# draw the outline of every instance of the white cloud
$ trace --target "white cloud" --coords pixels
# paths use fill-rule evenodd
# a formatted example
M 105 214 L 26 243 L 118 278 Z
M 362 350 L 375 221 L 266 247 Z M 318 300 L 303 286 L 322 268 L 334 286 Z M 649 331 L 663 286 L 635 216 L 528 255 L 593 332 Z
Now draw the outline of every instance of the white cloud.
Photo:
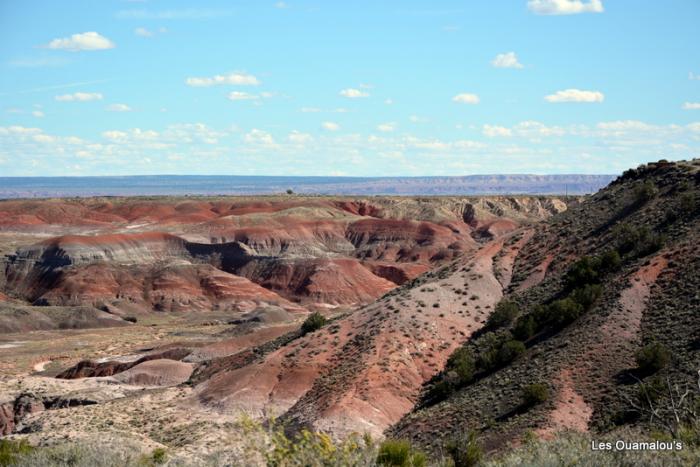
M 635 120 L 619 120 L 617 121 L 601 122 L 596 125 L 597 128 L 601 130 L 618 132 L 635 131 L 649 131 L 654 130 L 653 126 L 643 122 Z
M 228 99 L 233 101 L 248 100 L 255 100 L 259 99 L 259 96 L 253 94 L 247 93 L 245 92 L 235 91 L 228 94 Z
M 79 34 L 74 34 L 67 38 L 61 38 L 55 39 L 48 43 L 46 47 L 53 49 L 65 50 L 73 52 L 82 51 L 90 51 L 111 49 L 115 47 L 115 44 L 110 40 L 96 32 L 86 32 Z
M 128 105 L 120 103 L 116 103 L 118 104 L 112 104 L 108 106 L 106 110 L 112 112 L 128 112 L 133 110 L 128 106 Z
M 114 130 L 109 130 L 111 131 L 106 131 L 102 133 L 103 137 L 112 141 L 116 141 L 125 140 L 128 136 L 129 135 L 125 132 Z
M 385 99 L 384 103 L 387 105 L 391 105 L 393 104 L 393 100 L 389 98 L 390 99 Z
M 72 94 L 67 94 L 55 96 L 55 100 L 64 102 L 79 101 L 87 101 L 102 100 L 104 96 L 100 93 L 93 93 L 77 92 Z
M 283 1 L 280 1 L 275 3 L 275 7 L 279 9 L 284 9 L 288 8 L 288 4 L 287 3 Z
M 512 131 L 508 128 L 500 126 L 490 125 L 487 124 L 483 126 L 482 131 L 484 135 L 491 138 L 498 137 L 508 137 L 512 136 Z
M 700 75 L 696 74 L 692 73 L 694 72 L 689 72 L 688 79 L 691 80 L 700 80 Z
M 17 126 L 10 126 L 8 127 L 0 127 L 0 134 L 5 135 L 11 134 L 18 135 L 30 135 L 42 133 L 42 130 L 38 128 Z
M 567 90 L 562 90 L 550 95 L 545 96 L 545 100 L 552 103 L 571 102 L 603 102 L 604 96 L 602 92 L 574 89 L 565 89 Z
M 155 36 L 153 32 L 145 28 L 141 27 L 134 29 L 134 34 L 141 37 L 150 37 Z
M 492 66 L 499 68 L 513 68 L 520 69 L 524 67 L 518 60 L 515 52 L 506 52 L 508 53 L 498 54 L 491 62 Z
M 696 110 L 700 109 L 700 102 L 685 102 L 683 105 L 683 109 L 688 110 Z
M 43 118 L 45 115 L 43 111 L 38 110 L 34 110 L 33 112 L 32 110 L 32 115 L 35 117 L 39 118 Z
M 537 121 L 524 121 L 515 125 L 513 129 L 518 136 L 530 138 L 536 138 L 554 136 L 561 136 L 567 133 L 564 128 L 553 126 L 551 127 Z
M 591 0 L 587 1 L 581 0 L 529 0 L 527 5 L 530 11 L 540 15 L 565 15 L 585 13 L 602 13 L 604 10 L 602 0 Z
M 289 142 L 295 144 L 305 144 L 309 143 L 313 141 L 313 137 L 307 133 L 303 133 L 295 130 L 289 133 L 288 138 Z
M 396 128 L 396 124 L 392 122 L 387 122 L 389 123 L 384 123 L 377 126 L 378 131 L 387 133 L 388 132 L 393 132 Z
M 322 128 L 328 131 L 337 131 L 340 129 L 340 125 L 334 122 L 327 121 L 322 123 Z
M 113 142 L 121 142 L 121 143 L 137 141 L 156 141 L 160 137 L 159 133 L 153 130 L 143 130 L 139 128 L 134 128 L 126 132 L 115 130 L 106 131 L 102 133 L 103 137 Z
M 139 27 L 134 30 L 134 34 L 141 37 L 148 38 L 153 37 L 157 34 L 163 34 L 167 32 L 167 28 L 163 27 L 159 27 L 157 30 L 153 31 L 143 27 Z
M 455 95 L 452 99 L 453 102 L 467 104 L 477 104 L 481 101 L 477 95 L 469 93 L 462 93 Z
M 259 85 L 260 81 L 255 76 L 244 73 L 231 73 L 226 75 L 216 75 L 212 77 L 191 77 L 186 79 L 186 84 L 195 87 L 204 87 L 216 85 Z
M 361 98 L 368 97 L 369 93 L 357 89 L 349 88 L 340 91 L 340 95 L 349 98 Z
M 257 146 L 272 146 L 276 145 L 274 139 L 270 133 L 254 128 L 244 136 L 244 141 L 245 143 Z

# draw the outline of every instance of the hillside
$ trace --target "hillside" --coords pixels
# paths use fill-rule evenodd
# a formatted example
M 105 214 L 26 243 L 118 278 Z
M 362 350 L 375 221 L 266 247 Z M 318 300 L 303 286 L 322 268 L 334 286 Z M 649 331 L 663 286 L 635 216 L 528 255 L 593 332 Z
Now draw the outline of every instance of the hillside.
M 531 435 L 550 438 L 565 430 L 599 433 L 630 425 L 646 430 L 676 431 L 698 399 L 700 312 L 700 248 L 700 161 L 684 163 L 657 163 L 629 170 L 600 192 L 537 227 L 531 239 L 516 254 L 511 281 L 499 308 L 501 313 L 463 345 L 440 374 L 425 386 L 420 404 L 387 432 L 390 436 L 409 439 L 429 450 L 439 450 L 456 438 L 473 431 L 487 450 L 496 450 Z M 673 395 L 675 405 L 688 390 L 677 420 L 669 407 Z M 648 358 L 638 360 L 643 348 Z M 650 419 L 650 409 L 658 411 Z
M 580 200 L 539 197 L 433 198 L 307 198 L 156 200 L 115 199 L 16 201 L 0 203 L 8 248 L 3 287 L 7 331 L 14 332 L 23 307 L 56 315 L 79 305 L 98 328 L 111 316 L 113 328 L 65 333 L 41 324 L 55 342 L 46 343 L 46 335 L 8 334 L 8 376 L 0 384 L 6 392 L 4 431 L 27 432 L 31 442 L 56 443 L 65 432 L 64 419 L 50 402 L 70 396 L 71 436 L 85 441 L 97 419 L 103 432 L 144 449 L 163 447 L 187 460 L 240 447 L 255 425 L 240 421 L 244 413 L 259 421 L 274 417 L 290 437 L 310 429 L 352 446 L 354 433 L 408 440 L 438 462 L 455 446 L 469 446 L 470 435 L 491 456 L 533 438 L 557 440 L 563 431 L 612 435 L 622 428 L 649 435 L 653 430 L 678 434 L 685 429 L 668 410 L 668 383 L 682 423 L 696 399 L 700 321 L 698 232 L 700 161 L 651 164 L 626 172 L 600 192 Z M 651 422 L 644 404 L 648 395 L 656 412 Z M 25 409 L 30 387 L 36 411 Z M 675 387 L 688 393 L 679 406 Z M 29 360 L 35 374 L 21 372 Z

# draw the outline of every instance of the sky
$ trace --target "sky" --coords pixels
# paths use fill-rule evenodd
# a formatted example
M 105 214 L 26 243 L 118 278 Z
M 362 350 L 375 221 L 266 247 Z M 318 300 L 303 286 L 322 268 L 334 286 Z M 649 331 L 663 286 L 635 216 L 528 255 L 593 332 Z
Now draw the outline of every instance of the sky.
M 258 0 L 243 1 L 115 0 L 0 0 L 0 176 L 42 176 L 175 174 L 411 176 L 511 173 L 616 173 L 649 161 L 700 158 L 700 0 L 596 0 L 402 1 Z

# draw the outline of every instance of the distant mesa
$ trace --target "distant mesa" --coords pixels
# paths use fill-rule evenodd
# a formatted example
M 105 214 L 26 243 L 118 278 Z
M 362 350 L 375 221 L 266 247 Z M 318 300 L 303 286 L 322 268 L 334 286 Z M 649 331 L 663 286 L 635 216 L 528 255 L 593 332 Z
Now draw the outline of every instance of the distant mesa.
M 614 179 L 614 175 L 539 175 L 514 174 L 510 175 L 480 175 L 444 177 L 322 177 L 248 176 L 136 176 L 114 177 L 0 177 L 0 198 L 27 198 L 107 196 L 210 195 L 239 195 L 282 194 L 290 190 L 295 194 L 338 195 L 485 195 L 508 194 L 578 195 L 596 192 Z

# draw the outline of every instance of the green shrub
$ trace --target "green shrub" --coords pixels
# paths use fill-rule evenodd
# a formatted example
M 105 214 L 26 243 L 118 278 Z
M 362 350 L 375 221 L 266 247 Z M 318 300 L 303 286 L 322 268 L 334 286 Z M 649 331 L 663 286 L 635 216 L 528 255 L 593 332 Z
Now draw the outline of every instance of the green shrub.
M 446 450 L 452 460 L 455 467 L 472 467 L 478 465 L 483 458 L 483 451 L 477 439 L 475 432 L 471 432 L 465 437 L 456 439 L 449 442 L 446 446 Z
M 640 350 L 636 355 L 636 360 L 637 366 L 640 372 L 645 375 L 653 374 L 667 366 L 671 358 L 671 353 L 666 347 L 659 343 L 655 342 L 647 345 Z
M 641 184 L 635 187 L 634 195 L 635 203 L 639 204 L 643 204 L 654 198 L 658 193 L 658 189 L 654 183 L 650 180 L 646 180 Z
M 591 450 L 592 442 L 611 442 L 613 446 L 618 439 L 646 441 L 652 441 L 636 431 L 625 430 L 606 434 L 597 434 L 593 435 L 573 432 L 565 432 L 560 434 L 552 440 L 540 440 L 512 449 L 488 459 L 483 462 L 484 467 L 560 466 L 615 467 L 623 466 L 627 467 L 640 466 L 651 467 L 696 465 L 700 450 L 691 447 L 684 443 L 683 449 L 674 451 L 636 450 Z
M 449 373 L 445 373 L 440 379 L 431 386 L 426 395 L 426 400 L 430 402 L 438 402 L 447 399 L 456 389 L 456 384 L 450 377 Z
M 34 448 L 25 440 L 18 441 L 6 439 L 0 439 L 0 466 L 4 467 L 15 464 L 18 459 L 19 458 L 31 452 Z
M 447 369 L 455 372 L 459 378 L 459 383 L 462 384 L 472 382 L 475 370 L 475 360 L 472 352 L 470 349 L 463 347 L 459 347 L 449 358 L 446 365 Z
M 617 250 L 611 249 L 603 253 L 600 257 L 600 267 L 602 271 L 607 272 L 612 272 L 616 271 L 620 269 L 622 263 L 620 255 Z
M 548 400 L 549 396 L 549 392 L 548 387 L 544 384 L 539 383 L 536 383 L 525 386 L 522 391 L 522 402 L 524 407 L 531 407 L 543 403 Z
M 495 309 L 488 319 L 486 325 L 487 327 L 492 329 L 502 327 L 511 324 L 517 315 L 518 313 L 518 308 L 516 304 L 509 300 L 502 300 L 497 305 Z
M 115 466 L 126 467 L 150 467 L 153 463 L 145 462 L 138 446 L 129 442 L 122 443 L 116 440 L 112 440 L 112 444 L 94 439 L 89 440 L 80 440 L 33 448 L 28 452 L 20 454 L 10 465 L 29 467 L 62 466 L 79 467 L 111 467 Z
M 152 451 L 150 458 L 155 465 L 160 465 L 165 463 L 167 459 L 167 454 L 164 448 L 157 448 Z
M 568 288 L 572 289 L 578 287 L 588 284 L 595 283 L 598 281 L 599 275 L 600 262 L 596 257 L 584 256 L 570 267 L 565 277 L 565 281 Z
M 679 202 L 680 211 L 684 214 L 689 214 L 694 212 L 696 206 L 695 201 L 695 197 L 693 193 L 685 193 L 680 196 L 680 204 Z
M 405 440 L 397 440 L 387 439 L 380 445 L 377 457 L 377 464 L 382 466 L 401 467 L 424 467 L 427 463 L 427 456 L 422 452 L 413 448 L 409 442 Z
M 583 307 L 572 299 L 568 297 L 561 300 L 557 300 L 553 302 L 547 307 L 548 317 L 548 322 L 558 327 L 564 326 L 576 320 L 583 312 Z
M 585 311 L 589 310 L 602 294 L 602 287 L 598 284 L 590 284 L 577 289 L 575 289 L 571 295 L 571 299 L 582 307 L 584 312 Z
M 308 316 L 301 326 L 301 330 L 304 335 L 317 330 L 321 328 L 325 325 L 327 320 L 320 312 L 314 312 Z
M 511 362 L 521 355 L 527 350 L 523 342 L 516 340 L 510 340 L 503 343 L 503 344 L 498 351 L 497 360 L 499 365 L 503 366 Z
M 637 397 L 639 402 L 642 406 L 646 406 L 650 403 L 652 404 L 656 403 L 663 393 L 665 389 L 663 381 L 659 377 L 655 377 L 646 382 L 643 382 L 639 385 Z
M 128 316 L 123 318 L 125 321 L 133 323 L 137 323 L 138 320 L 137 317 L 133 316 Z
M 515 338 L 522 341 L 526 341 L 536 334 L 537 330 L 537 324 L 534 317 L 531 315 L 526 315 L 528 316 L 523 316 L 517 320 L 516 324 L 513 329 L 513 334 Z
M 612 232 L 616 248 L 620 254 L 631 254 L 636 257 L 644 256 L 660 250 L 665 243 L 666 239 L 665 235 L 651 231 L 648 226 L 643 226 L 636 228 L 628 223 L 621 223 L 616 226 Z
M 616 225 L 612 230 L 613 241 L 618 252 L 623 255 L 629 253 L 637 246 L 639 239 L 639 233 L 631 224 L 624 222 Z

